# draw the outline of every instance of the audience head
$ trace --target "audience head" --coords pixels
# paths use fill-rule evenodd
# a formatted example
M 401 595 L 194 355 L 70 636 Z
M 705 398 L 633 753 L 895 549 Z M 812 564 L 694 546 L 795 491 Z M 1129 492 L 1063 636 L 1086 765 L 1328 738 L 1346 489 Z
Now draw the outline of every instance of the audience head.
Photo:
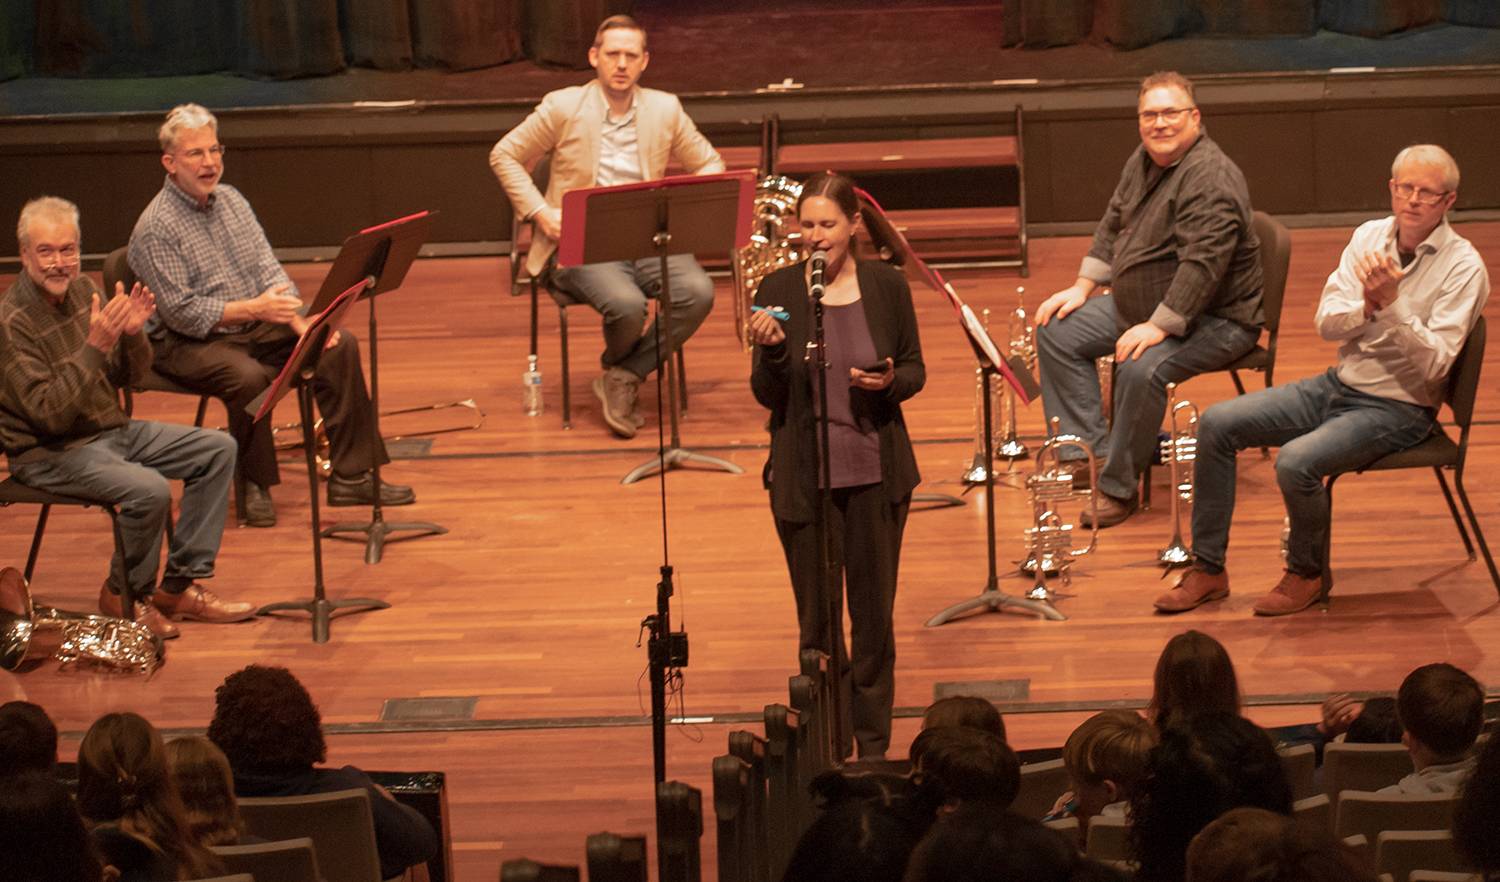
M 1165 168 L 1180 159 L 1197 141 L 1201 134 L 1201 114 L 1196 104 L 1193 85 L 1187 78 L 1174 71 L 1152 73 L 1141 82 L 1138 98 L 1138 115 L 1139 133 L 1145 150 L 1155 164 Z
M 1161 742 L 1150 754 L 1146 777 L 1138 793 L 1133 796 L 1131 837 L 1142 880 L 1177 880 L 1183 877 L 1185 854 L 1190 840 L 1210 822 L 1234 807 L 1249 806 L 1290 815 L 1292 800 L 1290 787 L 1268 733 L 1236 714 L 1220 711 L 1190 716 L 1161 733 Z
M 1005 808 L 1014 800 L 1020 785 L 1019 761 L 1014 751 L 993 734 L 963 727 L 951 726 L 923 730 L 913 742 L 911 752 L 913 780 L 929 806 L 950 810 L 958 805 L 973 802 L 983 802 Z
M 912 854 L 904 882 L 1081 882 L 1122 878 L 1106 868 L 1083 859 L 1065 836 L 1038 823 L 993 805 L 967 804 L 935 823 Z
M 1233 664 L 1225 647 L 1211 636 L 1195 630 L 1189 630 L 1170 639 L 1159 656 L 1153 679 L 1153 693 L 1148 706 L 1148 716 L 1160 731 L 1172 726 L 1188 715 L 1213 711 L 1239 713 L 1241 704 L 1239 688 Z
M 1402 729 L 1397 713 L 1396 698 L 1389 696 L 1377 696 L 1365 700 L 1358 715 L 1349 724 L 1344 735 L 1345 743 L 1393 744 L 1400 743 L 1402 739 Z
M 1375 875 L 1353 851 L 1327 834 L 1310 832 L 1289 817 L 1259 808 L 1244 807 L 1231 810 L 1209 824 L 1192 841 L 1187 850 L 1187 882 L 1356 882 L 1375 882 Z
M 908 824 L 878 801 L 854 800 L 833 805 L 813 822 L 800 838 L 790 858 L 782 878 L 784 882 L 900 882 L 909 856 L 918 839 Z
M 0 779 L 30 771 L 50 773 L 56 764 L 58 733 L 53 722 L 40 706 L 26 701 L 17 700 L 0 705 Z
M 56 301 L 60 300 L 80 272 L 81 254 L 81 229 L 78 209 L 72 202 L 58 197 L 44 196 L 29 201 L 22 207 L 17 224 L 17 236 L 21 262 L 27 276 L 40 289 Z
M 182 803 L 170 777 L 163 742 L 155 727 L 137 714 L 127 712 L 106 714 L 93 723 L 81 742 L 78 757 L 78 805 L 83 816 L 95 823 L 112 823 L 172 859 L 179 868 L 197 874 L 186 878 L 211 875 L 217 862 L 189 833 Z
M 1484 692 L 1474 678 L 1451 664 L 1435 663 L 1416 668 L 1402 681 L 1396 700 L 1398 718 L 1404 731 L 1403 739 L 1419 769 L 1428 764 L 1454 762 L 1463 758 L 1473 745 L 1483 726 Z
M 232 774 L 228 760 L 215 744 L 203 736 L 189 736 L 171 740 L 165 747 L 171 777 L 184 804 L 187 822 L 194 839 L 204 846 L 236 844 L 245 831 L 235 798 Z
M 1495 834 L 1496 818 L 1500 818 L 1500 737 L 1491 736 L 1480 751 L 1475 768 L 1464 784 L 1454 814 L 1452 830 L 1455 849 L 1468 865 L 1489 879 L 1500 873 L 1500 837 Z
M 1005 741 L 1006 735 L 1003 717 L 993 703 L 980 697 L 957 695 L 939 699 L 928 706 L 924 713 L 922 729 L 950 726 L 960 726 L 988 732 Z
M 1065 744 L 1062 757 L 1070 778 L 1071 788 L 1077 803 L 1074 814 L 1085 818 L 1095 816 L 1107 805 L 1132 798 L 1144 780 L 1150 751 L 1158 742 L 1156 729 L 1136 712 L 1127 710 L 1109 710 L 1098 713 L 1086 720 L 1070 735 Z
M 26 771 L 8 778 L 0 786 L 0 878 L 17 882 L 101 882 L 102 866 L 84 824 L 67 789 L 49 772 Z
M 159 131 L 159 141 L 162 151 L 161 162 L 171 179 L 183 193 L 201 204 L 205 204 L 222 177 L 224 149 L 219 140 L 216 117 L 201 105 L 191 104 L 176 105 L 168 114 Z
M 319 712 L 304 686 L 285 667 L 252 665 L 230 675 L 216 690 L 215 712 L 208 729 L 208 738 L 224 753 L 236 774 L 277 774 L 304 771 L 325 760 L 326 748 Z

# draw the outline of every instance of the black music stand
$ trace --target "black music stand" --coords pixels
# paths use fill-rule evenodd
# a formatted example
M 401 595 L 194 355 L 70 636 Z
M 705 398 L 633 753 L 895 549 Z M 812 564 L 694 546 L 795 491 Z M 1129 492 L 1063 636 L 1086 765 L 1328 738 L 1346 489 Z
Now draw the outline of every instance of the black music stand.
M 677 342 L 672 338 L 670 286 L 666 262 L 669 255 L 733 251 L 748 242 L 753 193 L 753 172 L 747 171 L 711 175 L 681 176 L 611 187 L 566 192 L 563 203 L 563 228 L 558 250 L 558 266 L 659 258 L 662 285 L 657 301 L 658 356 L 658 388 L 665 387 L 670 421 L 670 445 L 660 439 L 657 455 L 629 472 L 621 481 L 627 485 L 654 473 L 694 463 L 733 474 L 743 474 L 741 467 L 722 459 L 682 448 L 679 425 L 681 410 L 673 354 Z M 659 425 L 663 402 L 658 395 Z
M 311 600 L 270 603 L 257 610 L 259 616 L 288 610 L 309 612 L 311 616 L 313 641 L 320 644 L 328 642 L 331 617 L 336 609 L 366 610 L 389 608 L 388 602 L 368 598 L 326 599 L 322 565 L 318 468 L 314 443 L 313 414 L 314 393 L 312 383 L 317 364 L 331 334 L 337 329 L 362 290 L 373 284 L 375 279 L 368 277 L 356 282 L 332 300 L 328 307 L 315 317 L 297 343 L 291 355 L 270 387 L 247 407 L 257 422 L 267 418 L 276 404 L 295 386 L 297 393 L 310 491 L 315 582 Z
M 371 398 L 373 445 L 376 450 L 384 443 L 379 427 L 378 334 L 375 296 L 399 287 L 428 234 L 434 212 L 424 211 L 364 230 L 346 239 L 315 300 L 311 311 L 322 311 L 330 300 L 359 279 L 371 280 L 358 297 L 369 302 L 370 394 Z M 380 562 L 386 542 L 447 533 L 447 529 L 434 523 L 421 521 L 391 522 L 384 521 L 380 497 L 382 488 L 381 467 L 377 461 L 372 470 L 374 499 L 369 522 L 337 522 L 323 530 L 323 536 L 342 539 L 344 534 L 362 534 L 366 545 L 365 562 L 372 565 Z M 394 533 L 413 533 L 399 539 L 389 538 Z

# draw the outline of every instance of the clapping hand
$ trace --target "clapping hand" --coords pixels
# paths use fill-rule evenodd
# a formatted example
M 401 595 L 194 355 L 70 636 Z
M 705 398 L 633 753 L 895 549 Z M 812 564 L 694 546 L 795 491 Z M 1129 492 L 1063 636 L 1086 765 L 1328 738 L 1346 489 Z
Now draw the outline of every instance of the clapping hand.
M 122 300 L 127 303 L 126 318 L 121 333 L 131 335 L 139 333 L 156 308 L 154 295 L 148 287 L 139 282 L 134 283 L 127 298 L 123 282 L 116 282 L 114 300 Z
M 1356 257 L 1354 270 L 1357 277 L 1361 283 L 1368 312 L 1372 313 L 1387 306 L 1397 298 L 1399 283 L 1405 274 L 1405 270 L 1390 254 L 1382 252 L 1370 252 Z

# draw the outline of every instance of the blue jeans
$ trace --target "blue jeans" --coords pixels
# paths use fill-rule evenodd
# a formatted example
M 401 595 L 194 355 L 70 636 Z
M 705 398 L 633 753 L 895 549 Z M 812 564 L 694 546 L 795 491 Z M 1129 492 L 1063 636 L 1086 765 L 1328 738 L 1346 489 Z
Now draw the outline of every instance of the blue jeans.
M 1433 430 L 1435 412 L 1429 408 L 1359 392 L 1340 382 L 1333 368 L 1323 374 L 1222 402 L 1207 409 L 1199 422 L 1191 544 L 1197 560 L 1212 572 L 1225 566 L 1231 516 L 1235 502 L 1237 451 L 1250 447 L 1280 446 L 1274 469 L 1290 521 L 1286 568 L 1297 575 L 1314 578 L 1322 573 L 1331 510 L 1324 478 L 1366 466 L 1381 456 L 1421 443 Z
M 1113 423 L 1105 420 L 1095 359 L 1112 353 L 1123 328 L 1116 315 L 1111 294 L 1092 297 L 1065 318 L 1037 327 L 1036 337 L 1045 415 L 1049 425 L 1053 416 L 1060 419 L 1060 432 L 1077 434 L 1087 442 L 1103 465 L 1097 488 L 1119 501 L 1135 499 L 1139 475 L 1152 460 L 1166 409 L 1166 384 L 1181 382 L 1197 374 L 1222 368 L 1252 350 L 1260 331 L 1218 316 L 1199 315 L 1187 337 L 1169 337 L 1146 350 L 1139 359 L 1116 363 L 1113 381 Z
M 15 479 L 32 488 L 62 495 L 109 502 L 116 506 L 124 553 L 124 568 L 132 595 L 138 598 L 154 593 L 165 525 L 171 510 L 171 494 L 168 479 L 183 479 L 184 488 L 164 575 L 185 588 L 188 581 L 211 578 L 224 526 L 237 446 L 228 433 L 162 422 L 135 420 L 107 431 L 89 443 L 31 462 L 11 463 Z M 114 580 L 121 564 L 117 556 L 112 563 L 110 579 Z
M 646 329 L 647 301 L 659 295 L 661 287 L 660 261 L 656 258 L 649 259 L 591 264 L 558 269 L 554 276 L 554 285 L 591 305 L 602 316 L 605 342 L 600 364 L 605 368 L 620 367 L 643 379 L 657 368 L 663 356 L 658 353 L 654 323 Z M 698 328 L 712 309 L 714 288 L 712 281 L 691 255 L 671 255 L 667 262 L 671 299 L 671 335 L 674 346 L 680 347 Z

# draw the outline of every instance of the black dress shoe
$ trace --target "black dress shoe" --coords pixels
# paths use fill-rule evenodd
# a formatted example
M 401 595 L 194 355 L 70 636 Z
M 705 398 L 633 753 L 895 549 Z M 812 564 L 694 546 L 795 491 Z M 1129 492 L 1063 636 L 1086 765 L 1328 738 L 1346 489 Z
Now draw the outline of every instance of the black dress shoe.
M 263 528 L 273 527 L 276 523 L 276 514 L 269 490 L 251 481 L 247 480 L 243 482 L 245 524 L 250 527 Z
M 327 490 L 328 504 L 332 507 L 374 505 L 374 482 L 371 473 L 366 473 L 356 478 L 345 478 L 333 472 L 328 481 Z M 386 506 L 408 505 L 415 502 L 415 495 L 410 487 L 382 481 L 380 504 Z

